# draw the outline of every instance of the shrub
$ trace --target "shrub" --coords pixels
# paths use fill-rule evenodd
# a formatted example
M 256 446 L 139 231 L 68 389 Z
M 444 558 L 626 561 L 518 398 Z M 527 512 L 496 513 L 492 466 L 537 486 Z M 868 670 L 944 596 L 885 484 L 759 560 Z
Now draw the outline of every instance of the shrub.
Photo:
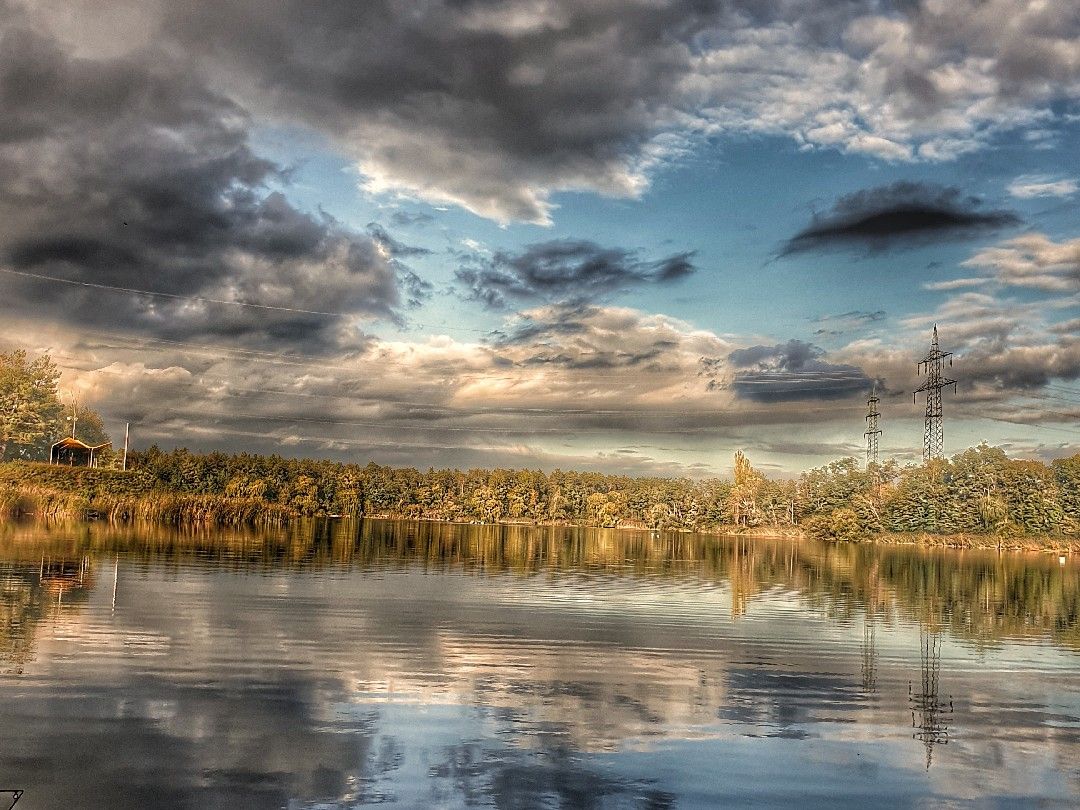
M 805 521 L 804 526 L 806 535 L 814 539 L 830 541 L 860 542 L 868 537 L 868 531 L 859 518 L 858 514 L 852 509 L 844 507 L 823 515 L 817 515 Z

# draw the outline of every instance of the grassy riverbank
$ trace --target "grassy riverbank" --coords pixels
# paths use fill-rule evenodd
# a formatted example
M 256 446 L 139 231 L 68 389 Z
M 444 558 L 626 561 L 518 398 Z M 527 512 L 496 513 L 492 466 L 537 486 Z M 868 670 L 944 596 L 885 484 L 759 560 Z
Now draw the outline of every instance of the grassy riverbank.
M 297 516 L 295 512 L 258 498 L 205 495 L 172 492 L 155 487 L 152 481 L 137 471 L 75 468 L 34 463 L 10 463 L 0 465 L 0 519 L 24 518 L 29 517 L 50 520 L 105 520 L 113 522 L 142 521 L 176 524 L 195 523 L 229 526 L 283 525 Z
M 915 533 L 884 533 L 871 536 L 864 541 L 884 545 L 911 545 L 929 549 L 940 548 L 983 550 L 1021 551 L 1067 554 L 1080 553 L 1080 537 L 1072 536 L 1046 536 L 983 534 L 933 534 L 922 532 Z

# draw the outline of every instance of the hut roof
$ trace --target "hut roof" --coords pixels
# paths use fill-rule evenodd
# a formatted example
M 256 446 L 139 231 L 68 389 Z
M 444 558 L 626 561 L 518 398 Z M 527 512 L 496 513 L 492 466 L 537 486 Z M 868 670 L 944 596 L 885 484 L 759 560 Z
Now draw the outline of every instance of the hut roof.
M 52 445 L 52 449 L 85 450 L 98 450 L 104 447 L 111 445 L 111 441 L 96 445 L 89 445 L 73 437 L 66 437 Z

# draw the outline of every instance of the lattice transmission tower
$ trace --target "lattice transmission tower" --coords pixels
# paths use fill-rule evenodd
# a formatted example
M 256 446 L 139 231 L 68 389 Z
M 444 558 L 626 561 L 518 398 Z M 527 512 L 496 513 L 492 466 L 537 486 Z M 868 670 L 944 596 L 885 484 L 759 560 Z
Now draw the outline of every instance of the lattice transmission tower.
M 881 415 L 878 409 L 879 399 L 876 394 L 876 385 L 867 401 L 868 411 L 866 416 L 867 428 L 864 434 L 867 440 L 866 459 L 867 467 L 878 464 L 879 446 L 879 438 L 882 432 L 879 428 L 879 419 Z
M 913 393 L 913 403 L 920 392 L 926 392 L 926 400 L 923 455 L 924 461 L 943 457 L 942 401 L 941 391 L 944 387 L 953 386 L 955 394 L 957 381 L 943 376 L 944 360 L 949 357 L 949 366 L 952 366 L 952 352 L 944 352 L 940 350 L 937 327 L 935 324 L 930 350 L 924 359 L 917 364 L 918 373 L 926 372 L 926 381 Z
M 930 769 L 934 747 L 940 745 L 947 745 L 949 741 L 949 724 L 952 720 L 954 710 L 952 696 L 942 696 L 940 692 L 941 649 L 942 635 L 940 627 L 920 627 L 921 667 L 921 683 L 918 690 L 909 682 L 909 702 L 911 709 L 913 737 L 924 744 L 926 769 Z

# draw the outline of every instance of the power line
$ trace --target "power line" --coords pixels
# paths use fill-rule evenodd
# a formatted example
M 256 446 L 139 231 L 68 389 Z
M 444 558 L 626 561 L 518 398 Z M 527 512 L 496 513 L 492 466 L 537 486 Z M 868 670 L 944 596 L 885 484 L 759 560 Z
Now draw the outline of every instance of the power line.
M 130 294 L 164 298 L 171 300 L 191 301 L 201 303 L 237 306 L 299 314 L 305 314 L 334 317 L 361 317 L 355 313 L 331 312 L 257 303 L 238 300 L 211 298 L 207 297 L 146 290 L 72 279 L 5 268 L 0 268 L 1 272 L 33 279 L 49 281 L 86 288 Z
M 220 299 L 202 296 L 157 291 L 92 282 L 0 267 L 0 272 L 32 279 L 109 292 L 113 292 L 131 295 L 156 297 L 171 300 L 245 307 L 296 314 L 304 314 L 337 318 L 365 318 L 365 313 L 317 310 L 258 303 L 232 299 Z M 432 329 L 443 329 L 470 332 L 481 334 L 491 334 L 496 330 L 484 329 L 445 324 L 435 324 L 413 321 L 407 321 L 410 328 L 420 327 Z M 398 324 L 399 329 L 405 328 L 402 324 Z

